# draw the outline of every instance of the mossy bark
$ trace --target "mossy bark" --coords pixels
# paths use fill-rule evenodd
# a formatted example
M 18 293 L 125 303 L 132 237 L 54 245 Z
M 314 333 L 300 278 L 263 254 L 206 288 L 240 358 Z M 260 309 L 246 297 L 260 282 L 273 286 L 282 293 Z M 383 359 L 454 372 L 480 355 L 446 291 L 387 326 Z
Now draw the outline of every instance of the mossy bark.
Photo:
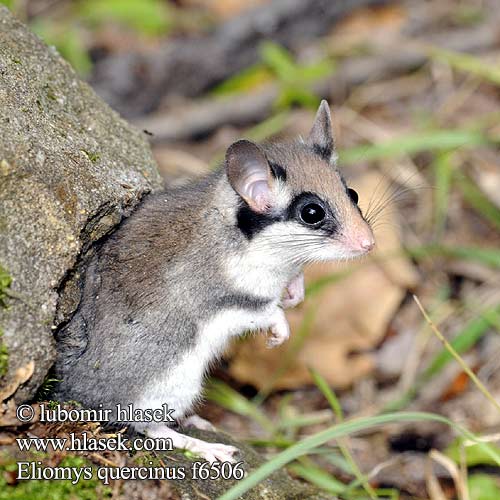
M 0 448 L 0 499 L 39 498 L 47 499 L 72 497 L 93 500 L 108 498 L 104 491 L 114 491 L 113 498 L 120 500 L 167 499 L 172 500 L 197 500 L 204 499 L 215 500 L 230 489 L 237 481 L 233 479 L 207 479 L 193 478 L 193 465 L 201 460 L 193 456 L 189 458 L 178 449 L 171 452 L 139 452 L 132 454 L 121 452 L 118 461 L 116 453 L 112 455 L 112 460 L 129 469 L 136 468 L 151 468 L 184 469 L 185 475 L 184 479 L 132 480 L 121 480 L 119 485 L 112 483 L 106 485 L 98 479 L 97 468 L 104 465 L 113 468 L 117 466 L 109 462 L 95 462 L 95 452 L 92 462 L 87 461 L 91 453 L 75 455 L 52 451 L 46 452 L 21 452 L 16 444 Z M 241 496 L 241 500 L 335 500 L 336 497 L 307 484 L 291 478 L 284 470 L 280 469 Z M 94 473 L 92 479 L 81 479 L 77 484 L 71 484 L 71 480 L 27 480 L 8 484 L 2 477 L 8 478 L 8 472 L 15 473 L 17 469 L 16 462 L 39 462 L 40 469 L 51 465 L 80 467 L 93 465 Z M 248 446 L 237 441 L 222 433 L 190 429 L 187 434 L 209 441 L 223 442 L 238 447 L 242 453 L 238 458 L 242 463 L 242 469 L 247 475 L 264 463 L 265 459 Z M 36 426 L 30 431 L 45 435 L 46 430 Z M 63 423 L 57 437 L 68 435 Z M 77 424 L 71 424 L 73 432 L 80 436 Z M 116 472 L 108 472 L 108 478 L 116 477 Z M 82 427 L 81 431 L 93 433 L 88 428 Z M 225 466 L 226 475 L 230 470 Z M 171 471 L 169 477 L 175 476 Z
M 8 351 L 8 371 L 1 379 L 0 385 L 8 384 L 13 378 L 16 370 L 32 360 L 34 364 L 34 376 L 14 395 L 17 401 L 31 397 L 42 382 L 54 360 L 53 326 L 62 283 L 71 272 L 81 255 L 99 238 L 113 229 L 146 193 L 161 186 L 161 181 L 144 134 L 130 126 L 97 97 L 88 85 L 80 81 L 72 69 L 53 48 L 47 47 L 5 8 L 0 6 L 0 263 L 12 277 L 11 292 L 3 301 L 7 308 L 0 307 L 0 327 L 3 331 L 3 349 Z M 61 309 L 56 321 L 65 321 L 78 299 Z
M 317 500 L 335 500 L 335 496 L 325 493 L 306 483 L 291 479 L 285 470 L 280 469 L 258 484 L 239 498 L 246 500 L 302 500 L 306 499 Z M 196 500 L 200 498 L 216 499 L 234 485 L 238 481 L 230 479 L 210 480 L 197 479 L 188 481 L 171 481 L 173 488 L 178 492 L 183 500 Z M 218 442 L 235 446 L 241 451 L 239 459 L 243 461 L 243 467 L 247 475 L 264 463 L 265 459 L 249 446 L 235 440 L 225 434 L 191 429 L 187 434 L 211 442 Z M 175 457 L 175 465 L 189 470 L 194 460 L 178 453 Z M 203 492 L 206 497 L 200 497 L 199 492 Z M 164 455 L 168 460 L 168 454 Z

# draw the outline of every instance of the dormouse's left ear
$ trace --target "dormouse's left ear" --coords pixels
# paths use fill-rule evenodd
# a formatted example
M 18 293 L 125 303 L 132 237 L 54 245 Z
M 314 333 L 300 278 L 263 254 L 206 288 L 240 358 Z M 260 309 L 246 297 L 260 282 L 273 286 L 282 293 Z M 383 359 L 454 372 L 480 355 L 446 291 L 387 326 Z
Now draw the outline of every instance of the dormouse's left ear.
M 327 161 L 330 161 L 334 152 L 334 142 L 332 132 L 332 127 L 330 111 L 328 104 L 326 100 L 322 100 L 319 107 L 311 130 L 307 140 L 307 143 L 311 145 L 319 155 Z
M 230 184 L 233 188 L 248 204 L 255 211 L 261 213 L 269 209 L 272 204 L 272 189 L 273 179 L 270 167 L 265 155 L 259 146 L 252 142 L 247 140 L 239 140 L 231 145 L 226 152 L 226 173 Z

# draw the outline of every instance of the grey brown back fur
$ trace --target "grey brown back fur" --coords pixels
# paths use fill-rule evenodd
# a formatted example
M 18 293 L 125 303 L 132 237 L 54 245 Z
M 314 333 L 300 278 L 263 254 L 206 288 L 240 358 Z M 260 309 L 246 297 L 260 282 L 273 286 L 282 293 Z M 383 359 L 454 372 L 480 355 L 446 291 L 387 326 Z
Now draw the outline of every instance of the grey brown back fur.
M 175 366 L 186 352 L 196 343 L 203 324 L 220 311 L 235 308 L 259 311 L 278 298 L 237 291 L 225 278 L 224 267 L 229 255 L 237 255 L 247 250 L 252 242 L 238 227 L 237 216 L 242 201 L 228 181 L 225 170 L 221 169 L 187 186 L 148 197 L 136 211 L 97 250 L 87 270 L 81 304 L 72 319 L 57 335 L 58 353 L 56 376 L 60 381 L 53 397 L 62 400 L 77 400 L 89 407 L 123 405 L 139 399 L 143 388 L 168 366 Z M 346 194 L 346 189 L 336 168 L 305 142 L 300 141 L 292 143 L 262 146 L 268 160 L 284 168 L 290 198 L 305 191 L 318 193 L 334 207 L 340 221 L 359 211 Z

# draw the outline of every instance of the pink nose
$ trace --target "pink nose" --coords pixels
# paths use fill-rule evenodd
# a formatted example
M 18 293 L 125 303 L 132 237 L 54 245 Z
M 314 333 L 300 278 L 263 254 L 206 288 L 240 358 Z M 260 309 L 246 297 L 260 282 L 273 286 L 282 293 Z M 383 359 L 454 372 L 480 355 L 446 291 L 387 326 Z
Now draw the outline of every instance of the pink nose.
M 362 250 L 366 251 L 370 251 L 374 248 L 375 244 L 374 238 L 372 237 L 364 237 L 359 241 L 359 245 Z

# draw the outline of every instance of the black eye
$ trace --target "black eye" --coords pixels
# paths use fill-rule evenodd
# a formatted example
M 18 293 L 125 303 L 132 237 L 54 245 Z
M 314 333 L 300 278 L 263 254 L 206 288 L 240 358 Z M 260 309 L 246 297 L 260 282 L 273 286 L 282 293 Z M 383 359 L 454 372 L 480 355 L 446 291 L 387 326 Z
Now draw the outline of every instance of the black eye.
M 350 188 L 348 188 L 347 191 L 350 198 L 355 204 L 357 204 L 359 198 L 357 193 L 354 189 Z
M 324 208 L 320 205 L 316 203 L 309 203 L 302 208 L 300 212 L 300 217 L 303 222 L 309 225 L 315 225 L 319 223 L 324 220 L 326 214 Z

